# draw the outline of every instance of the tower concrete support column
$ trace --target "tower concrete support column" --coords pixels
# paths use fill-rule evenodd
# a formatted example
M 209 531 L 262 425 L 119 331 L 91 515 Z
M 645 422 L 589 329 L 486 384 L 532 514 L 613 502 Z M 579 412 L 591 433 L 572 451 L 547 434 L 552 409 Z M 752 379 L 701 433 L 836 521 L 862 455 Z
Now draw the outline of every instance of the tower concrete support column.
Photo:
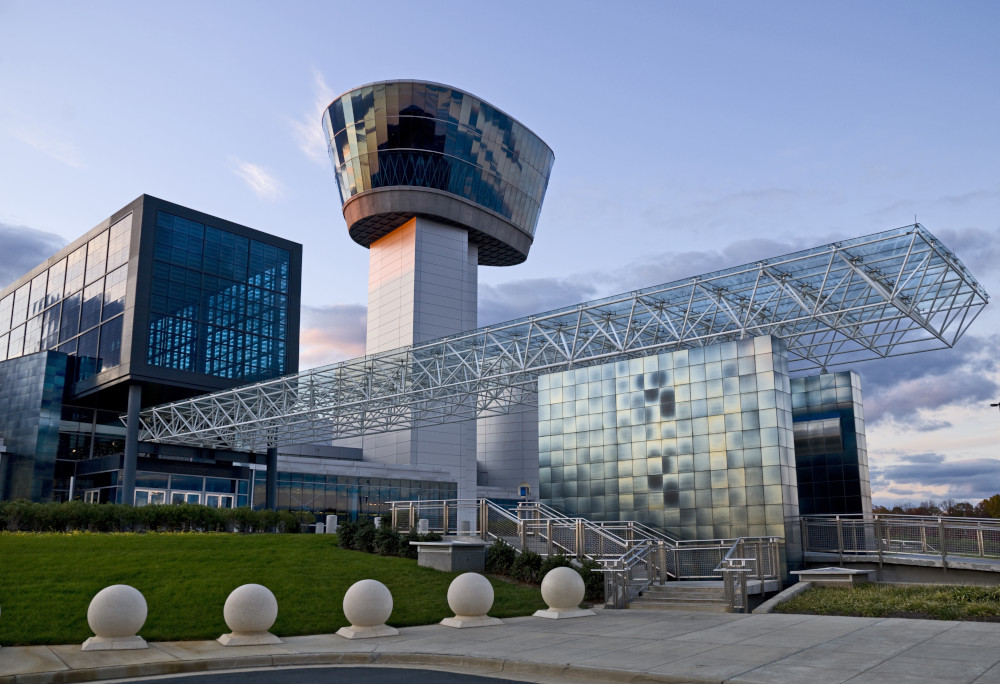
M 478 250 L 476 243 L 470 243 L 468 231 L 416 216 L 370 246 L 368 331 L 366 353 L 372 354 L 474 329 L 477 325 L 477 284 Z M 476 430 L 474 420 L 364 437 L 365 459 L 382 463 L 438 466 L 452 471 L 458 485 L 458 498 L 476 498 Z
M 138 448 L 139 416 L 141 408 L 142 391 L 141 384 L 134 383 L 129 386 L 127 404 L 127 415 L 125 448 L 122 472 L 121 493 L 121 502 L 132 505 L 135 501 L 135 487 L 137 464 Z

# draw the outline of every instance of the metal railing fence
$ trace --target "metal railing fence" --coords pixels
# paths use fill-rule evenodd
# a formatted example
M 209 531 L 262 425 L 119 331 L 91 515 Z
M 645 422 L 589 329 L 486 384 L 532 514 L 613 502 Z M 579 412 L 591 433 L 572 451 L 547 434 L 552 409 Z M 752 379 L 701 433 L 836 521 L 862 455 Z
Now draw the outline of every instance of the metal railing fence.
M 608 608 L 623 608 L 652 583 L 673 580 L 717 580 L 726 576 L 721 567 L 727 556 L 737 555 L 753 561 L 753 578 L 774 579 L 781 577 L 777 538 L 710 539 L 706 540 L 676 540 L 657 530 L 633 521 L 594 522 L 581 517 L 570 517 L 538 502 L 520 502 L 516 509 L 508 509 L 487 499 L 469 500 L 391 501 L 392 526 L 403 533 L 419 527 L 421 520 L 426 520 L 427 531 L 445 535 L 459 532 L 477 536 L 486 541 L 502 540 L 519 552 L 532 551 L 543 556 L 559 554 L 600 562 L 605 578 L 605 603 Z
M 822 516 L 803 516 L 801 520 L 803 551 L 837 554 L 842 558 L 856 558 L 877 559 L 880 564 L 889 556 L 926 556 L 939 557 L 946 568 L 948 557 L 967 558 L 1000 558 L 1000 520 L 994 519 L 892 515 L 855 516 L 843 515 L 826 515 Z
M 726 599 L 731 612 L 747 612 L 749 607 L 748 596 L 749 582 L 756 579 L 762 592 L 766 580 L 778 578 L 780 569 L 779 537 L 754 537 L 737 539 L 714 570 L 722 575 Z

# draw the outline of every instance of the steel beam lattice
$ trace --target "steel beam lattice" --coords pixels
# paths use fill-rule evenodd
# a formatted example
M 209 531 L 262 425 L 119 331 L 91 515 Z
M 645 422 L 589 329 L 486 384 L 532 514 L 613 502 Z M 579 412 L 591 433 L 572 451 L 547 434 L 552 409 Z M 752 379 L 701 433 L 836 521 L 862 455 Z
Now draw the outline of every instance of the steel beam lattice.
M 535 402 L 537 375 L 767 334 L 786 341 L 790 372 L 802 371 L 953 346 L 989 301 L 989 296 L 958 258 L 928 231 L 916 224 L 507 322 L 405 348 L 359 358 L 263 382 L 147 409 L 140 414 L 143 440 L 258 452 L 271 444 L 312 443 L 501 414 Z

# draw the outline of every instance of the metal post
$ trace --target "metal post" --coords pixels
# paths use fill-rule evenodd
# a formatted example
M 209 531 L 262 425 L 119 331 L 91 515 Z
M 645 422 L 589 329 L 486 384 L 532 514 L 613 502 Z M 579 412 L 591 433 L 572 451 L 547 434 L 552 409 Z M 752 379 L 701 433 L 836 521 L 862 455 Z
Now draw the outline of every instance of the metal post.
M 488 499 L 481 499 L 479 503 L 480 509 L 480 538 L 485 541 L 488 539 L 488 528 L 489 518 Z
M 585 535 L 583 519 L 577 519 L 576 524 L 576 554 L 577 558 L 583 558 L 585 554 Z
M 131 505 L 135 503 L 135 482 L 137 465 L 139 422 L 142 389 L 140 384 L 134 383 L 129 385 L 127 403 L 127 417 L 125 447 L 122 471 L 121 494 L 121 502 Z
M 552 524 L 552 520 L 548 519 L 546 522 L 547 553 L 548 557 L 554 555 L 553 532 Z
M 803 553 L 809 552 L 809 537 L 808 530 L 809 522 L 808 518 L 803 518 L 801 521 L 801 526 L 800 526 L 802 541 L 802 547 Z
M 519 520 L 517 524 L 518 524 L 518 529 L 520 540 L 521 547 L 520 551 L 523 552 L 527 550 L 527 528 L 525 520 Z
M 758 579 L 760 582 L 760 591 L 762 595 L 764 592 L 763 557 L 763 540 L 758 539 L 756 543 L 756 558 L 758 574 Z
M 265 508 L 269 510 L 276 510 L 277 506 L 277 464 L 278 450 L 276 446 L 267 447 L 266 456 L 266 467 Z
M 922 523 L 920 525 L 921 549 L 921 553 L 927 553 L 927 546 L 926 529 Z
M 979 557 L 984 557 L 985 553 L 984 536 L 981 522 L 977 522 L 977 538 L 979 553 Z
M 666 547 L 663 541 L 658 542 L 659 552 L 659 563 L 660 567 L 659 576 L 659 580 L 661 584 L 666 582 Z
M 416 507 L 413 502 L 410 502 L 409 509 L 410 512 L 409 517 L 409 529 L 412 530 L 415 528 L 416 522 Z
M 941 548 L 942 563 L 943 571 L 947 572 L 947 546 L 945 525 L 942 518 L 938 518 L 939 537 Z
M 844 547 L 842 522 L 838 514 L 836 518 L 837 535 L 838 543 L 838 549 L 840 560 L 840 565 L 843 566 L 844 560 Z
M 449 506 L 447 500 L 442 503 L 442 523 L 443 529 L 442 536 L 448 536 L 449 520 Z
M 883 563 L 883 537 L 879 530 L 881 519 L 876 515 L 874 519 L 874 529 L 875 533 L 879 567 L 881 571 Z

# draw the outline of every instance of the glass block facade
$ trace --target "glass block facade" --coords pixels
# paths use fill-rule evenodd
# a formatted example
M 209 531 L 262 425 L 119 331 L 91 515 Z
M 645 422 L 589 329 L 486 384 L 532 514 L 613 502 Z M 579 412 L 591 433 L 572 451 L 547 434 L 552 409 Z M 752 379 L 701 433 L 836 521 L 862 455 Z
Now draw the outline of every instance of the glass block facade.
M 0 499 L 21 499 L 43 501 L 51 499 L 59 436 L 60 414 L 66 379 L 68 357 L 57 352 L 36 352 L 0 364 L 0 434 L 3 438 L 7 453 L 0 454 Z
M 0 362 L 47 350 L 57 350 L 75 358 L 71 370 L 71 381 L 77 381 L 120 365 L 122 361 L 122 341 L 129 254 L 133 214 L 125 216 L 46 268 L 40 269 L 32 278 L 0 298 Z
M 848 371 L 791 379 L 793 424 L 800 513 L 804 515 L 817 514 L 845 514 L 871 511 L 871 494 L 860 380 L 858 374 Z
M 797 544 L 798 536 L 792 528 L 798 516 L 791 399 L 785 347 L 783 341 L 767 336 L 684 350 L 539 377 L 539 484 L 541 500 L 571 514 L 598 520 L 634 520 L 666 530 L 687 539 L 777 535 Z
M 362 86 L 337 98 L 324 113 L 323 124 L 343 204 L 354 195 L 373 189 L 397 186 L 422 187 L 444 191 L 496 212 L 533 236 L 554 158 L 551 149 L 527 128 L 495 107 L 467 93 L 448 86 L 417 81 L 393 81 Z
M 154 258 L 150 295 L 147 358 L 150 365 L 250 382 L 282 375 L 288 371 L 286 363 L 289 318 L 290 252 L 285 249 L 160 210 L 156 218 Z

